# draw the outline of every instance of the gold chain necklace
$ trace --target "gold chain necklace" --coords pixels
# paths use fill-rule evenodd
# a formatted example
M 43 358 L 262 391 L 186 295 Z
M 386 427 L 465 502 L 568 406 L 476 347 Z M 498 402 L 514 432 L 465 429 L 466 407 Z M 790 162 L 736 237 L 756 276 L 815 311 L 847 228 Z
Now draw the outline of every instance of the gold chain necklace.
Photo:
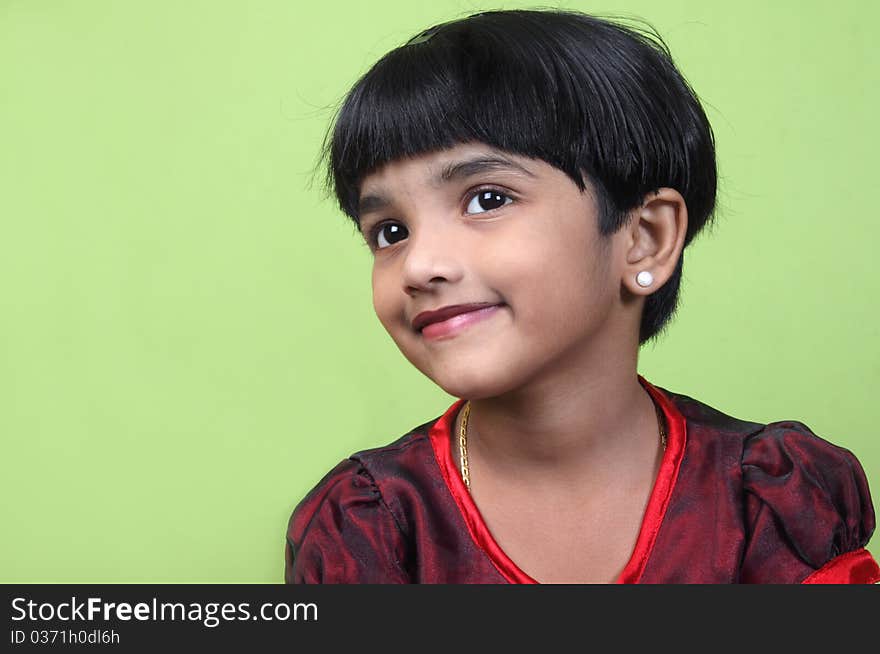
M 469 471 L 467 453 L 467 426 L 470 409 L 470 402 L 468 401 L 463 408 L 461 424 L 459 434 L 459 448 L 461 467 L 461 475 L 466 488 L 470 489 Z M 664 452 L 667 444 L 667 436 L 665 428 L 665 421 L 662 413 L 659 407 L 655 404 L 655 410 L 657 414 L 659 428 L 660 440 Z

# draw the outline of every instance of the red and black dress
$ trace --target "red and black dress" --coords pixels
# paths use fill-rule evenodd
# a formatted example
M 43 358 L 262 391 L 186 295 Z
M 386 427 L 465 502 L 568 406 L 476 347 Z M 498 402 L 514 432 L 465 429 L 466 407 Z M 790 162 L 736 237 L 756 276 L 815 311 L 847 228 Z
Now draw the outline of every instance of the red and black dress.
M 621 583 L 875 583 L 880 581 L 880 567 L 865 547 L 876 525 L 865 474 L 853 454 L 820 438 L 798 421 L 780 421 L 765 425 L 733 418 L 689 397 L 655 387 L 639 375 L 639 381 L 663 412 L 669 439 L 632 554 L 617 581 Z M 450 449 L 451 428 L 465 400 L 457 400 L 441 417 L 418 427 L 387 446 L 359 452 L 334 467 L 297 506 L 288 525 L 285 578 L 288 583 L 535 583 L 495 542 L 458 473 Z

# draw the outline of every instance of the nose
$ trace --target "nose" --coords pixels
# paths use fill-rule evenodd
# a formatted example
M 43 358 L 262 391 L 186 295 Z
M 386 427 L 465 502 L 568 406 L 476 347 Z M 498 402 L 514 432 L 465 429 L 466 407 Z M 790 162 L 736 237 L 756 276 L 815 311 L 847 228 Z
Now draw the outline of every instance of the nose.
M 457 282 L 462 278 L 464 269 L 464 250 L 460 232 L 454 224 L 449 224 L 440 219 L 434 220 L 428 217 L 418 223 L 418 227 L 411 231 L 407 241 L 402 270 L 402 281 L 405 293 L 412 296 L 422 292 L 434 290 L 439 284 Z

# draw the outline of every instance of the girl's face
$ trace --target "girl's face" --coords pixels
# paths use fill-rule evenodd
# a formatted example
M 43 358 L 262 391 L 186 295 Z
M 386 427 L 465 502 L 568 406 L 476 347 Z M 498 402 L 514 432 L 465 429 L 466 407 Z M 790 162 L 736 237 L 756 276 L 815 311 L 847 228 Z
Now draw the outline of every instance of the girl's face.
M 480 143 L 472 143 L 388 164 L 363 179 L 360 197 L 361 230 L 373 251 L 372 299 L 377 316 L 407 360 L 451 395 L 471 399 L 494 397 L 525 387 L 578 362 L 585 363 L 601 355 L 599 334 L 616 328 L 609 316 L 621 297 L 620 270 L 615 270 L 622 239 L 599 237 L 596 205 L 590 190 L 582 193 L 566 174 L 542 161 L 508 154 Z M 419 314 L 457 305 L 483 304 L 484 308 L 420 329 L 413 322 Z

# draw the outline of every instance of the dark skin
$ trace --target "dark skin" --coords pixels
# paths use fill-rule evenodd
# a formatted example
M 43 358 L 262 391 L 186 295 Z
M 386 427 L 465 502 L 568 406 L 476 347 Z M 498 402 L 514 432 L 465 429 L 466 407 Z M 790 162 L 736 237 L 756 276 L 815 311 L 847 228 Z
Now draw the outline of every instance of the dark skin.
M 540 160 L 510 156 L 476 142 L 389 164 L 365 178 L 360 197 L 383 198 L 361 216 L 362 231 L 370 238 L 379 226 L 381 234 L 373 243 L 373 299 L 377 316 L 408 360 L 450 394 L 471 400 L 468 445 L 472 497 L 496 542 L 523 571 L 544 583 L 613 582 L 632 554 L 662 455 L 655 407 L 637 379 L 638 331 L 645 298 L 670 278 L 683 247 L 688 215 L 682 195 L 665 187 L 646 196 L 621 230 L 605 238 L 598 233 L 596 202 L 589 188 L 584 193 L 561 171 Z M 489 317 L 442 337 L 430 337 L 411 326 L 418 312 L 471 302 L 497 303 Z M 455 165 L 496 156 L 507 158 L 510 166 Z M 639 271 L 650 271 L 655 281 L 645 289 L 635 282 Z M 484 202 L 478 195 L 488 187 L 495 201 Z M 467 175 L 441 175 L 453 169 L 469 171 Z M 451 453 L 458 462 L 457 436 Z

